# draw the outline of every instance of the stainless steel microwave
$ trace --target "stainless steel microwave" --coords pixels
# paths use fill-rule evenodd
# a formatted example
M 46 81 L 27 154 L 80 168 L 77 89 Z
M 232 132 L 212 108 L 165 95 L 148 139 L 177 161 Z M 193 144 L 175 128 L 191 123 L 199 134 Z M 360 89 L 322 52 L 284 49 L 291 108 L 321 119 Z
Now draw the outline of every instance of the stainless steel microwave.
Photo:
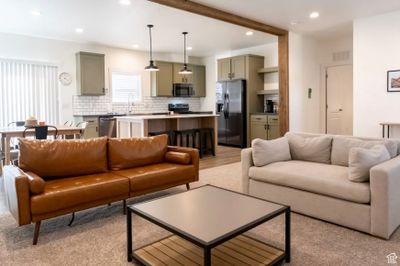
M 189 83 L 174 83 L 173 86 L 173 96 L 178 97 L 190 97 L 194 95 L 194 93 L 193 84 Z

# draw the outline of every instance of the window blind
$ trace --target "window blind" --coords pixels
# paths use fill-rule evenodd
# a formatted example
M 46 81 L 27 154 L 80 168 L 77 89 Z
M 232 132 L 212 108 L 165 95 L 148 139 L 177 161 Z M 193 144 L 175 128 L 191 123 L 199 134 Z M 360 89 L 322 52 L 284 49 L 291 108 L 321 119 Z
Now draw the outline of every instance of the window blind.
M 48 124 L 58 125 L 59 119 L 59 108 L 58 75 L 58 70 L 56 66 L 39 63 L 21 61 L 4 59 L 0 59 L 0 126 L 7 126 L 9 122 L 20 121 L 25 121 L 28 117 L 33 116 L 40 121 L 44 121 Z

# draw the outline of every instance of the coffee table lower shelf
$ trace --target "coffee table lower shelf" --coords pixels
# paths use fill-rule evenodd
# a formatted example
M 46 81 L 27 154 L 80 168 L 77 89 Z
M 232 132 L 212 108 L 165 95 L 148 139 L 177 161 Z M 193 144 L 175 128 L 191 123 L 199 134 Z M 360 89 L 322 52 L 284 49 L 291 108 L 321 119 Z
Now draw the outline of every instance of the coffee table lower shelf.
M 284 259 L 285 253 L 281 250 L 244 235 L 240 235 L 212 249 L 212 265 L 272 265 Z M 196 265 L 203 265 L 203 249 L 176 235 L 174 235 L 136 250 L 133 253 L 133 258 L 145 265 L 183 265 L 187 266 Z

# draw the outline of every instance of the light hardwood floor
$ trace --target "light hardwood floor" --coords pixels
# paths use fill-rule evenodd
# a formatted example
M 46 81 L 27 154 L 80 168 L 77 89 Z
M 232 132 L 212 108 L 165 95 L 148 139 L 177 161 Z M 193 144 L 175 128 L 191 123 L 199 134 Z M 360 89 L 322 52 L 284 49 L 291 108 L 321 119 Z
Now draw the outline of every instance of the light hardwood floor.
M 216 157 L 208 155 L 203 157 L 200 161 L 200 169 L 205 169 L 219 166 L 232 163 L 239 162 L 240 162 L 241 157 L 241 150 L 240 148 L 236 148 L 224 146 L 217 146 L 216 149 Z
M 200 169 L 205 169 L 219 166 L 232 163 L 239 162 L 240 158 L 241 148 L 236 148 L 221 146 L 217 146 L 216 153 L 216 157 L 208 155 L 204 156 L 200 161 Z M 7 209 L 4 194 L 4 190 L 3 185 L 4 187 L 2 176 L 0 176 L 0 214 L 7 212 Z

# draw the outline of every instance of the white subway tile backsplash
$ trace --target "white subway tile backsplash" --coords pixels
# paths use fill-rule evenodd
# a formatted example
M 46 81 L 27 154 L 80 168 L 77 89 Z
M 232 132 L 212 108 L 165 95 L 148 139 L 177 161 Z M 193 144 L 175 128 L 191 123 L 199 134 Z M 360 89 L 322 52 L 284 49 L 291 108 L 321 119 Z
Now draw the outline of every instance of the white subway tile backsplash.
M 111 103 L 111 98 L 108 96 L 73 96 L 73 115 L 82 115 L 99 114 L 111 112 L 127 113 L 129 109 L 133 113 L 143 113 L 166 112 L 168 111 L 168 103 L 188 103 L 191 111 L 200 111 L 200 98 L 178 98 L 160 97 L 156 97 L 144 96 L 141 102 L 134 103 L 133 106 L 128 109 L 128 101 L 125 103 Z

